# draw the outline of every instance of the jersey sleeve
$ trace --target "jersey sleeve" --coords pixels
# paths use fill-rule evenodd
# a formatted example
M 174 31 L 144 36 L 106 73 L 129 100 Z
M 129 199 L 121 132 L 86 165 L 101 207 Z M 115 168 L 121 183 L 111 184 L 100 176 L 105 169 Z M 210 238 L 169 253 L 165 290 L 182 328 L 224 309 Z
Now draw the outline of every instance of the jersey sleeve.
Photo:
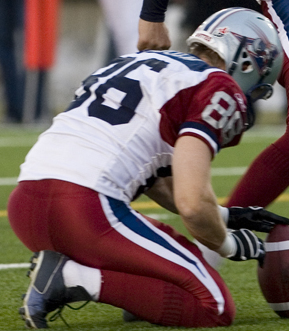
M 143 3 L 142 9 L 140 14 L 140 18 L 147 21 L 154 22 L 164 22 L 165 18 L 165 12 L 166 12 L 169 0 L 144 0 Z
M 206 80 L 196 86 L 193 86 L 181 91 L 172 99 L 167 102 L 161 109 L 161 114 L 160 131 L 163 139 L 173 147 L 178 137 L 186 135 L 194 136 L 205 142 L 211 151 L 213 156 L 217 154 L 220 149 L 238 144 L 245 129 L 245 124 L 247 119 L 246 112 L 246 98 L 237 83 L 227 74 L 223 72 L 215 72 L 210 74 Z
M 261 3 L 262 13 L 268 18 L 272 21 L 276 28 L 281 41 L 284 52 L 284 60 L 282 70 L 279 76 L 278 80 L 279 84 L 285 88 L 287 92 L 288 90 L 289 84 L 287 76 L 288 76 L 289 64 L 289 12 L 288 1 L 264 0 Z

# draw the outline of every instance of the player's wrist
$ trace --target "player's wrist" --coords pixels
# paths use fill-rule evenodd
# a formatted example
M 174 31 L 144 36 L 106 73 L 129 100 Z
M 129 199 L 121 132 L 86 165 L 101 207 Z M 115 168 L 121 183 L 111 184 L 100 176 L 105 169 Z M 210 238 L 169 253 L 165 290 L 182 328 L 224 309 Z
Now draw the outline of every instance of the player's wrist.
M 218 205 L 219 211 L 223 220 L 227 227 L 228 224 L 229 216 L 229 208 L 228 208 Z
M 235 240 L 231 233 L 228 233 L 225 239 L 221 245 L 216 251 L 218 253 L 223 257 L 229 258 L 230 257 L 235 255 L 237 250 L 237 245 Z

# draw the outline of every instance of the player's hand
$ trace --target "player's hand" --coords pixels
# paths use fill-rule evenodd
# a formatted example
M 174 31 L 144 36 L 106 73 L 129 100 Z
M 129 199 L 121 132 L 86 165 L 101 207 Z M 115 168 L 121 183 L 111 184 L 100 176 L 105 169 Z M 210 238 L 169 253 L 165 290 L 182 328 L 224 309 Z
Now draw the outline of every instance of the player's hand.
M 268 211 L 261 207 L 249 207 L 245 208 L 239 207 L 232 207 L 228 208 L 229 212 L 229 216 L 228 220 L 227 227 L 231 229 L 236 230 L 243 228 L 260 232 L 264 232 L 269 233 L 276 224 L 289 225 L 289 219 L 278 215 Z
M 229 235 L 235 241 L 236 247 L 234 253 L 230 256 L 228 256 L 229 259 L 235 261 L 243 261 L 247 260 L 254 259 L 258 260 L 261 266 L 262 266 L 265 255 L 264 244 L 263 246 L 263 241 L 259 238 L 252 232 L 246 229 L 242 229 L 231 232 Z
M 152 50 L 165 50 L 170 48 L 171 44 L 168 30 L 164 22 L 152 22 L 146 21 L 142 19 L 139 19 L 139 38 L 138 42 L 137 47 L 140 51 L 151 49 Z

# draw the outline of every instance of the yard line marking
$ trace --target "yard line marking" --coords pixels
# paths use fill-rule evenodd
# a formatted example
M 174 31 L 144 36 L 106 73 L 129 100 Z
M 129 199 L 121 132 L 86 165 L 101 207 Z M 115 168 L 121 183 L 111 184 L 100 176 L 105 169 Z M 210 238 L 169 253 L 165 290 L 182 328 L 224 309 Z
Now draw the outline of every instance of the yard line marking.
M 137 210 L 152 209 L 158 209 L 163 208 L 155 202 L 153 201 L 145 201 L 141 202 L 135 201 L 137 202 L 132 202 L 131 205 L 132 208 Z M 288 202 L 289 200 L 289 194 L 282 194 L 274 201 L 279 202 Z M 227 197 L 218 197 L 217 200 L 218 204 L 222 205 L 226 203 L 227 199 Z M 0 218 L 8 217 L 7 216 L 7 210 L 0 210 Z
M 1 178 L 0 179 L 0 186 L 12 186 L 17 184 L 17 181 L 18 177 L 3 177 Z
M 0 210 L 0 217 L 7 217 L 8 213 L 7 214 L 7 210 Z
M 156 202 L 152 201 L 140 202 L 136 201 L 131 203 L 131 207 L 138 210 L 145 209 L 156 209 L 161 208 Z M 287 193 L 281 195 L 274 201 L 279 202 L 288 202 L 289 200 L 289 194 Z M 217 200 L 218 204 L 222 205 L 225 204 L 228 198 L 229 197 L 218 197 Z
M 30 267 L 30 263 L 13 263 L 9 264 L 0 264 L 0 270 L 15 269 L 25 268 L 29 268 Z
M 254 143 L 256 138 L 260 138 L 267 137 L 277 138 L 281 136 L 285 131 L 285 125 L 275 125 L 271 126 L 261 125 L 260 126 L 256 125 L 253 129 L 246 133 L 242 139 L 242 142 L 249 143 Z M 11 134 L 11 136 L 0 137 L 0 147 L 31 147 L 35 144 L 40 134 L 47 129 L 39 131 L 33 136 L 25 137 L 25 131 L 22 136 L 17 135 L 16 137 Z
M 168 220 L 176 216 L 172 214 L 160 213 L 149 213 L 147 214 L 146 215 L 146 216 L 157 220 L 159 221 Z
M 245 172 L 247 168 L 248 167 L 222 167 L 220 168 L 212 168 L 211 171 L 212 176 L 218 177 L 219 176 L 236 176 L 243 175 Z
M 162 207 L 153 201 L 146 201 L 140 202 L 136 201 L 131 203 L 131 207 L 137 210 L 150 209 L 159 209 Z M 275 201 L 278 202 L 288 202 L 289 200 L 289 194 L 287 193 L 288 194 L 283 194 L 278 197 Z M 217 200 L 218 204 L 223 205 L 225 204 L 228 198 L 226 197 L 218 197 Z M 0 218 L 8 217 L 7 216 L 7 210 L 0 210 Z
M 283 124 L 279 125 L 257 125 L 243 135 L 242 139 L 242 143 L 245 140 L 250 140 L 250 138 L 257 138 L 268 137 L 277 138 L 282 136 L 286 130 L 286 126 Z
M 34 145 L 37 140 L 37 137 L 0 137 L 0 147 L 30 147 Z
M 227 167 L 223 168 L 212 168 L 212 176 L 216 177 L 223 176 L 238 176 L 242 175 L 246 171 L 247 167 L 234 167 L 228 168 L 230 167 Z M 0 179 L 0 186 L 12 186 L 17 185 L 17 181 L 18 177 L 3 177 L 1 178 Z

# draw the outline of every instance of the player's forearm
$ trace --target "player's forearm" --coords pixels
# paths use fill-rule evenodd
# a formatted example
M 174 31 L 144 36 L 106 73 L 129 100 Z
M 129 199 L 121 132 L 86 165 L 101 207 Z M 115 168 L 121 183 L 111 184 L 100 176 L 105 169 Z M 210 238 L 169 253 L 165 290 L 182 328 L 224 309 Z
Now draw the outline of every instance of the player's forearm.
M 226 227 L 219 210 L 217 203 L 216 198 L 211 188 L 207 188 L 209 189 L 204 189 L 200 198 L 196 200 L 196 203 L 190 203 L 190 205 L 186 205 L 178 202 L 178 209 L 186 227 L 192 236 L 204 245 L 213 250 L 218 250 L 222 245 L 227 235 Z
M 174 198 L 176 206 L 188 230 L 193 237 L 209 248 L 215 250 L 219 248 L 225 240 L 226 234 L 226 228 L 221 216 L 215 195 L 212 188 L 210 171 L 212 154 L 206 143 L 197 137 L 189 136 L 182 136 L 176 141 L 173 160 Z

